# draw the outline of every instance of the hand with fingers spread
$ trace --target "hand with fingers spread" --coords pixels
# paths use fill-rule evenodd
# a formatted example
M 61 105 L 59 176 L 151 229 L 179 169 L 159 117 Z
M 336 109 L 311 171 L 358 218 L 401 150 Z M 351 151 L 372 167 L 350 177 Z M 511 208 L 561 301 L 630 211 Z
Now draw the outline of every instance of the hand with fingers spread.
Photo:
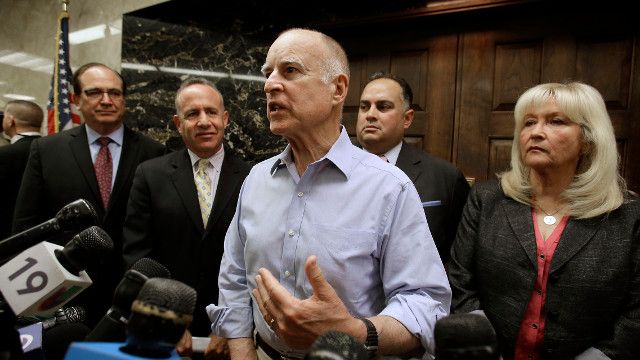
M 296 298 L 283 287 L 267 269 L 260 268 L 256 277 L 257 288 L 252 291 L 263 317 L 275 333 L 290 347 L 300 349 L 308 348 L 317 337 L 329 330 L 335 330 L 350 333 L 361 331 L 363 327 L 361 321 L 352 316 L 331 285 L 327 282 L 318 265 L 316 256 L 310 256 L 305 262 L 305 273 L 313 289 L 313 295 L 307 299 L 301 300 Z

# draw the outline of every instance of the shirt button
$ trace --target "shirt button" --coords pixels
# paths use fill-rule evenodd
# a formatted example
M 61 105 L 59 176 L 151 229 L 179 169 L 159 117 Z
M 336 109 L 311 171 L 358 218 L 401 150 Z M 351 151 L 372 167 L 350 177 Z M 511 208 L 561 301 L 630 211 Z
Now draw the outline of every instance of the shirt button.
M 290 275 L 291 277 L 291 273 L 289 271 L 285 271 L 284 275 L 288 278 Z
M 298 192 L 297 196 L 298 194 L 298 197 L 301 197 L 305 194 L 302 192 Z
M 295 231 L 291 229 L 290 229 L 288 233 L 289 236 L 291 237 L 295 235 Z

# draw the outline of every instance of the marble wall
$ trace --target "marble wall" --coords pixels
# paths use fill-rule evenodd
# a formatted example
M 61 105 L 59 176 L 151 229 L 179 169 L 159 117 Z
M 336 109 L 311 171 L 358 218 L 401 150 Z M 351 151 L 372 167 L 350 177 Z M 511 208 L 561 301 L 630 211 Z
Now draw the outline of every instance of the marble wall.
M 271 134 L 266 116 L 266 102 L 263 90 L 264 80 L 259 70 L 264 62 L 269 42 L 253 36 L 255 30 L 247 31 L 241 22 L 215 31 L 193 25 L 181 25 L 127 15 L 123 19 L 122 74 L 128 85 L 127 103 L 129 111 L 127 122 L 130 126 L 143 132 L 175 149 L 183 147 L 182 141 L 170 119 L 175 112 L 174 100 L 176 91 L 183 80 L 196 76 L 204 77 L 215 83 L 223 95 L 226 108 L 230 116 L 230 122 L 225 134 L 226 149 L 239 155 L 249 162 L 256 162 L 280 152 L 286 144 L 283 139 Z

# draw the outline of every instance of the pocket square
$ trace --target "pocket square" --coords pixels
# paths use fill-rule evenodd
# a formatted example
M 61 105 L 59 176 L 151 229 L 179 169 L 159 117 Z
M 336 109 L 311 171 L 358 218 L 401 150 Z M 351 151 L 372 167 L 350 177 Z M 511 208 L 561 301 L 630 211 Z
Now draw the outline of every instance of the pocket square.
M 422 202 L 422 206 L 424 207 L 428 207 L 439 206 L 441 205 L 441 200 L 434 200 L 432 201 Z

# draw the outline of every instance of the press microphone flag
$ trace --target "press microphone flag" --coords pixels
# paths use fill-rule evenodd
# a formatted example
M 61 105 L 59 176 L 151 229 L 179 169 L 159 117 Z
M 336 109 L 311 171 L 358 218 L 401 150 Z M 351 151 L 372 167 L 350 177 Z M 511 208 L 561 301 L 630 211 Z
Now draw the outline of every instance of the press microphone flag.
M 78 231 L 98 223 L 97 215 L 95 210 L 89 202 L 83 199 L 78 199 L 59 210 L 55 217 L 43 223 L 38 225 L 0 241 L 0 258 L 2 263 L 17 253 L 51 237 L 63 231 Z
M 96 225 L 81 232 L 70 240 L 64 247 L 46 242 L 42 242 L 24 251 L 5 264 L 0 269 L 0 289 L 6 301 L 16 315 L 48 317 L 92 283 L 85 270 L 88 263 L 103 256 L 107 252 L 111 251 L 113 247 L 113 242 L 107 234 Z

